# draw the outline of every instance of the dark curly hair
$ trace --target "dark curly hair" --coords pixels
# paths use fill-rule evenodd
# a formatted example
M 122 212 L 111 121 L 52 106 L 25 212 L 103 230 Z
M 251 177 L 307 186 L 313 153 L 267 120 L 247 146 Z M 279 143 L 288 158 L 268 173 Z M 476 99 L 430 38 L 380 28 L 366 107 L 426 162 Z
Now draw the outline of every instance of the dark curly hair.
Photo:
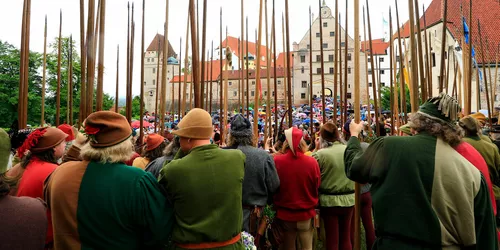
M 434 118 L 431 116 L 418 112 L 411 116 L 411 120 L 409 126 L 414 130 L 418 132 L 426 132 L 432 135 L 441 139 L 447 143 L 451 146 L 454 147 L 460 144 L 462 139 L 464 135 L 464 130 L 458 126 L 453 124 L 448 123 L 442 120 Z
M 163 156 L 163 152 L 167 146 L 168 145 L 167 142 L 163 141 L 159 146 L 152 150 L 148 151 L 147 152 L 144 148 L 143 151 L 142 157 L 146 158 L 151 161 Z

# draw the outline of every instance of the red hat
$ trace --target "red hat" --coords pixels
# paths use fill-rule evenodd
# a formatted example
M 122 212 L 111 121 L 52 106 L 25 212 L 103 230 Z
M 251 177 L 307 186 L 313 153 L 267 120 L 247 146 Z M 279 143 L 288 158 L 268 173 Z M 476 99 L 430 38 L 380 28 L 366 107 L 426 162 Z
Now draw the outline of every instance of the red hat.
M 157 134 L 151 134 L 147 136 L 145 140 L 146 140 L 146 151 L 150 151 L 155 149 L 163 143 L 165 139 L 164 137 Z
M 74 130 L 73 129 L 70 125 L 66 124 L 63 124 L 57 127 L 59 129 L 68 135 L 69 136 L 65 138 L 66 142 L 75 140 Z

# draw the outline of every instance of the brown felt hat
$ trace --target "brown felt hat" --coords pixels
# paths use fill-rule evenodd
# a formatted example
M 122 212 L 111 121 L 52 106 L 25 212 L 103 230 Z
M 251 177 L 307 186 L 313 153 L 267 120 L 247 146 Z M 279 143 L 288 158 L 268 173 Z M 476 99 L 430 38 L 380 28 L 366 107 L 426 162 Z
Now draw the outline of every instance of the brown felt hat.
M 470 133 L 474 134 L 479 132 L 479 128 L 480 129 L 478 121 L 471 116 L 467 116 L 463 118 L 459 121 L 460 128 L 461 127 L 466 130 Z
M 202 109 L 196 108 L 190 111 L 180 122 L 178 125 L 178 130 L 172 131 L 172 134 L 176 135 L 180 137 L 195 139 L 210 139 L 212 135 L 213 131 L 212 124 L 212 119 L 209 113 Z
M 321 126 L 320 133 L 320 137 L 329 142 L 333 142 L 338 140 L 338 131 L 337 127 L 334 123 L 330 122 L 327 122 Z
M 36 153 L 42 152 L 46 151 L 55 147 L 61 143 L 66 139 L 68 135 L 61 130 L 57 128 L 49 127 L 50 128 L 42 129 L 43 134 L 40 138 L 39 138 L 37 143 L 29 149 L 31 152 Z M 31 139 L 30 138 L 29 136 L 27 140 Z M 45 130 L 45 132 L 43 132 L 43 130 Z
M 89 115 L 85 121 L 85 133 L 90 140 L 90 145 L 95 148 L 104 148 L 113 146 L 121 143 L 130 138 L 132 134 L 132 130 L 130 125 L 127 120 L 123 115 L 114 112 L 108 111 L 99 111 Z

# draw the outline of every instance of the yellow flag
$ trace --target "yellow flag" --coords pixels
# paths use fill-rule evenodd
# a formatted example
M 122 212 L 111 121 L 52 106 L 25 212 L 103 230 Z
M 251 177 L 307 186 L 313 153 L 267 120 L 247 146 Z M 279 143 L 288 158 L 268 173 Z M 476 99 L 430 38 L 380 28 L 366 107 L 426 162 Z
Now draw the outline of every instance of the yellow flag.
M 410 86 L 409 76 L 407 70 L 407 68 L 404 68 L 403 70 L 405 83 L 410 92 L 410 96 L 412 96 L 412 88 Z

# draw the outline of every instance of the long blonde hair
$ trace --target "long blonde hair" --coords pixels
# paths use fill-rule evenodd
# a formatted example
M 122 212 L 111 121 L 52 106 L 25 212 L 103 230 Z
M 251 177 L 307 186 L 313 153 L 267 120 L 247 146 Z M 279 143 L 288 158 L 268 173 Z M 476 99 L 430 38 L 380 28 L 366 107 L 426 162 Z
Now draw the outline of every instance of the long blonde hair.
M 301 139 L 300 144 L 299 142 L 299 147 L 302 153 L 306 153 L 308 150 L 308 146 L 304 139 Z M 290 145 L 289 145 L 288 141 L 284 140 L 286 141 L 284 142 L 280 152 L 283 154 L 284 154 L 290 149 Z
M 119 163 L 129 161 L 133 154 L 133 142 L 129 139 L 121 143 L 114 146 L 103 148 L 95 148 L 91 147 L 89 142 L 82 146 L 80 154 L 83 160 L 90 161 L 95 161 L 103 163 Z

